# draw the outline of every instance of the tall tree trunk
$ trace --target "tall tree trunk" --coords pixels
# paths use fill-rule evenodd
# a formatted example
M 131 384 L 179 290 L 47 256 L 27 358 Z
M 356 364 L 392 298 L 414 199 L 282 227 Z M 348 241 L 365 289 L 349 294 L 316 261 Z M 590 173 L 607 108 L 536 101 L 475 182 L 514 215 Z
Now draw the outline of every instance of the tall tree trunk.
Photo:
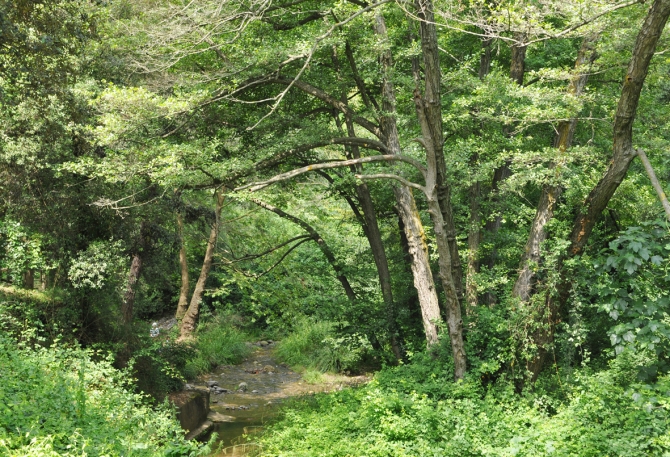
M 468 251 L 466 281 L 466 313 L 471 312 L 473 308 L 478 305 L 478 290 L 476 282 L 476 275 L 479 271 L 479 251 L 481 240 L 481 210 L 480 206 L 481 192 L 481 185 L 479 181 L 475 181 L 470 186 L 468 192 L 468 198 L 470 214 L 468 236 Z M 480 64 L 478 74 L 480 79 L 484 79 L 489 74 L 491 63 L 491 39 L 482 41 L 482 48 L 480 58 Z M 478 155 L 474 154 L 470 161 L 470 168 L 473 169 L 477 166 Z
M 623 82 L 623 86 L 615 116 L 613 146 L 613 156 L 607 171 L 603 177 L 589 194 L 583 205 L 584 211 L 580 212 L 575 219 L 570 239 L 569 256 L 580 255 L 600 215 L 606 207 L 614 193 L 624 178 L 632 161 L 636 154 L 632 146 L 632 128 L 642 88 L 658 41 L 670 14 L 670 0 L 656 0 L 652 5 L 638 34 L 632 56 Z
M 189 281 L 189 276 L 186 249 L 183 236 L 183 219 L 182 214 L 178 212 L 176 216 L 179 240 L 180 244 L 179 259 L 180 269 L 181 285 L 179 298 L 175 315 L 176 319 L 181 320 L 184 316 L 188 308 L 188 296 L 190 288 Z
M 441 322 L 438 298 L 430 266 L 425 234 L 414 198 L 409 187 L 402 185 L 398 185 L 393 188 L 399 214 L 402 219 L 409 252 L 412 260 L 411 265 L 413 275 L 414 285 L 417 291 L 427 343 L 429 347 L 438 342 L 438 334 L 437 323 Z M 391 154 L 400 154 L 401 150 L 395 117 L 396 109 L 395 89 L 391 77 L 393 65 L 390 49 L 386 48 L 382 53 L 380 58 L 382 69 L 382 108 L 383 114 L 381 118 L 382 129 L 386 138 L 386 145 Z M 384 41 L 388 40 L 386 25 L 382 14 L 378 12 L 375 19 L 375 32 Z
M 248 199 L 257 205 L 278 215 L 279 216 L 292 222 L 304 229 L 317 244 L 320 249 L 335 272 L 337 278 L 345 291 L 345 293 L 350 301 L 356 301 L 356 296 L 345 274 L 343 269 L 337 260 L 334 254 L 326 242 L 314 228 L 304 221 L 278 208 L 257 199 Z
M 363 212 L 365 233 L 368 240 L 377 270 L 386 312 L 387 323 L 392 351 L 397 360 L 402 360 L 402 354 L 397 339 L 396 309 L 393 297 L 391 278 L 388 263 L 374 206 L 368 186 L 362 182 L 356 186 L 356 192 Z M 353 122 L 350 116 L 345 117 L 348 136 L 352 137 L 356 136 Z M 352 145 L 350 149 L 352 157 L 356 159 L 360 158 L 360 151 L 358 145 Z M 362 174 L 362 166 L 359 164 L 354 171 Z
M 34 269 L 30 269 L 25 270 L 23 274 L 23 287 L 26 289 L 34 289 L 34 285 L 35 273 Z
M 562 191 L 561 185 L 551 183 L 543 186 L 542 192 L 521 261 L 518 278 L 513 288 L 513 295 L 523 302 L 529 301 L 533 291 L 533 285 L 536 275 L 536 271 L 541 259 L 541 246 L 546 238 L 545 226 L 552 218 L 556 202 Z M 596 58 L 595 44 L 597 40 L 597 35 L 593 34 L 584 38 L 575 65 L 575 73 L 568 85 L 568 95 L 574 97 L 579 97 L 582 93 L 589 76 L 584 67 L 590 65 Z M 571 147 L 575 129 L 577 124 L 577 118 L 559 124 L 553 146 L 563 155 Z
M 196 283 L 189 306 L 181 322 L 179 341 L 183 341 L 191 338 L 199 319 L 199 313 L 207 279 L 212 265 L 216 244 L 221 223 L 220 220 L 224 199 L 224 194 L 222 188 L 215 191 L 216 204 L 215 213 L 215 220 L 212 225 L 200 274 Z
M 481 222 L 480 199 L 481 197 L 480 184 L 477 180 L 469 188 L 468 192 L 469 208 L 470 212 L 468 236 L 468 252 L 467 265 L 466 288 L 466 313 L 470 313 L 478 304 L 478 289 L 476 281 L 476 276 L 479 271 L 479 251 L 481 239 Z M 476 157 L 474 157 L 474 162 L 476 162 Z
M 140 225 L 139 236 L 136 242 L 135 251 L 133 254 L 127 284 L 122 303 L 122 322 L 126 325 L 132 322 L 134 310 L 134 305 L 136 294 L 136 287 L 140 276 L 144 261 L 143 257 L 146 253 L 147 245 L 147 224 L 144 220 Z
M 636 39 L 632 55 L 623 83 L 621 94 L 615 115 L 613 133 L 613 155 L 606 173 L 588 195 L 583 205 L 584 210 L 576 216 L 570 238 L 570 245 L 566 254 L 568 258 L 581 254 L 600 215 L 623 180 L 636 153 L 632 146 L 632 129 L 641 92 L 656 46 L 670 15 L 670 0 L 655 0 L 647 14 Z M 557 298 L 547 293 L 545 303 L 545 312 L 551 316 L 557 315 L 560 309 L 565 307 L 570 293 L 571 285 L 561 264 L 560 280 L 557 289 Z M 533 373 L 532 380 L 536 379 L 546 359 L 546 347 L 552 340 L 551 328 L 540 335 L 536 343 L 539 347 L 538 355 L 528 368 Z
M 136 287 L 141 271 L 143 262 L 140 253 L 135 252 L 133 255 L 126 288 L 124 295 L 122 306 L 122 320 L 124 324 L 128 324 L 133 321 L 134 304 L 136 295 Z
M 437 42 L 437 35 L 434 23 L 433 6 L 431 0 L 416 0 L 417 15 L 420 20 L 421 39 L 425 86 L 423 96 L 417 86 L 414 95 L 414 99 L 422 135 L 422 144 L 426 152 L 427 162 L 426 185 L 426 194 L 438 249 L 439 274 L 446 297 L 447 324 L 455 366 L 454 379 L 463 379 L 466 369 L 466 356 L 464 348 L 461 310 L 458 295 L 458 288 L 453 275 L 453 265 L 456 260 L 450 243 L 455 241 L 449 231 L 454 221 L 449 222 L 444 219 L 445 212 L 451 218 L 451 205 L 446 178 L 446 165 L 444 160 L 440 88 L 441 80 Z M 419 78 L 418 65 L 415 65 L 415 79 Z
M 390 337 L 391 348 L 397 361 L 401 360 L 402 356 L 397 339 L 397 331 L 395 305 L 393 298 L 391 279 L 387 260 L 373 202 L 367 184 L 360 182 L 356 187 L 356 194 L 363 212 L 361 223 L 364 232 L 369 243 L 377 271 L 385 307 L 387 322 L 387 327 Z M 372 110 L 374 99 L 369 95 L 365 84 L 359 75 L 351 47 L 349 42 L 345 43 L 345 52 L 352 74 L 366 106 Z M 345 114 L 346 134 L 351 138 L 356 138 L 356 134 L 353 120 L 351 114 Z M 348 159 L 357 159 L 361 157 L 358 145 L 345 146 L 346 155 Z M 334 46 L 332 58 L 335 69 L 339 77 L 340 71 L 339 60 L 337 54 L 337 48 Z M 361 174 L 363 169 L 361 164 L 351 165 L 351 172 L 355 174 Z M 335 112 L 335 120 L 339 131 L 344 133 L 339 116 Z M 343 105 L 348 106 L 347 93 L 343 93 L 341 98 Z M 349 203 L 360 220 L 360 213 L 350 199 Z
M 524 33 L 518 32 L 514 34 L 515 43 L 511 48 L 510 78 L 519 85 L 523 85 L 525 70 L 525 60 L 527 47 L 524 43 L 526 36 Z M 499 207 L 500 199 L 498 193 L 501 184 L 511 176 L 510 161 L 506 160 L 501 166 L 494 170 L 494 174 L 491 187 L 491 201 L 494 208 Z M 502 214 L 496 214 L 493 218 L 487 221 L 486 226 L 486 230 L 489 234 L 494 235 L 499 231 L 502 224 Z M 489 257 L 488 265 L 491 269 L 496 265 L 498 252 L 495 245 Z M 487 300 L 489 305 L 493 305 L 498 300 L 493 293 L 487 293 Z M 505 128 L 505 135 L 511 135 L 509 129 Z

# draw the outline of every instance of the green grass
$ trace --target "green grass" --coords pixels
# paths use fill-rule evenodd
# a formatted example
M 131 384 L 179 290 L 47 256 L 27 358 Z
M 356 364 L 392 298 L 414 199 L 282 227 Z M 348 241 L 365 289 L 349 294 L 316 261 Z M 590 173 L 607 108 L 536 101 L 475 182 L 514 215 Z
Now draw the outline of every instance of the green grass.
M 275 351 L 275 357 L 280 361 L 296 368 L 303 368 L 322 371 L 336 371 L 337 367 L 337 355 L 325 341 L 333 336 L 334 324 L 330 322 L 319 322 L 309 319 L 301 319 L 296 325 L 293 332 L 279 342 Z
M 227 315 L 223 315 L 204 325 L 199 327 L 195 336 L 195 356 L 186 363 L 185 374 L 186 378 L 192 378 L 210 371 L 220 364 L 236 364 L 242 362 L 251 351 L 244 342 L 249 338 L 243 332 L 232 323 L 232 319 Z
M 320 371 L 316 370 L 312 370 L 308 369 L 302 373 L 302 377 L 305 382 L 309 384 L 319 384 L 325 382 L 325 377 Z

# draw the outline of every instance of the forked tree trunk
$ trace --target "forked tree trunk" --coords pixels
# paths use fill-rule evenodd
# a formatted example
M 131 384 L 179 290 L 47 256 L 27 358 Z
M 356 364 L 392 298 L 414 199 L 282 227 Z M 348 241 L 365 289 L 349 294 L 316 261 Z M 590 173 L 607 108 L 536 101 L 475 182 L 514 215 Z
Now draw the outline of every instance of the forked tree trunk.
M 196 283 L 190 303 L 181 323 L 179 341 L 187 340 L 191 338 L 199 319 L 199 313 L 207 279 L 212 265 L 216 244 L 220 227 L 220 219 L 224 198 L 224 194 L 222 189 L 217 189 L 215 193 L 216 203 L 215 216 L 215 220 L 212 225 L 200 274 Z
M 422 319 L 428 347 L 438 342 L 438 328 L 437 324 L 441 321 L 438 298 L 430 266 L 427 244 L 425 238 L 425 234 L 414 198 L 409 188 L 403 185 L 398 185 L 393 188 L 399 214 L 402 219 L 409 252 L 412 260 L 411 265 L 414 283 L 417 292 L 422 315 Z M 380 57 L 382 69 L 382 110 L 384 114 L 381 118 L 382 128 L 386 137 L 386 145 L 391 154 L 400 154 L 401 151 L 395 118 L 396 108 L 395 88 L 391 78 L 393 64 L 390 51 L 387 47 L 382 53 Z M 384 41 L 388 40 L 385 22 L 381 13 L 377 13 L 375 20 L 375 32 Z
M 433 6 L 431 0 L 416 0 L 417 15 L 420 19 L 421 41 L 424 70 L 425 89 L 422 96 L 418 87 L 413 95 L 422 135 L 422 144 L 426 152 L 427 161 L 426 184 L 426 194 L 429 211 L 433 223 L 438 252 L 439 274 L 445 295 L 446 303 L 447 326 L 455 365 L 454 376 L 456 380 L 464 378 L 466 368 L 466 356 L 464 348 L 462 319 L 457 286 L 453 274 L 454 254 L 450 246 L 449 223 L 444 220 L 445 208 L 449 208 L 447 213 L 451 216 L 451 205 L 448 192 L 445 193 L 446 166 L 444 162 L 441 103 L 440 91 L 441 75 L 437 43 L 437 37 L 432 10 Z M 415 78 L 418 84 L 419 76 L 418 65 L 414 65 Z
M 180 269 L 181 285 L 179 298 L 175 315 L 176 319 L 181 320 L 184 316 L 188 308 L 188 296 L 190 288 L 189 281 L 189 276 L 186 249 L 183 234 L 183 219 L 182 214 L 178 212 L 176 217 L 177 221 L 178 234 L 180 246 L 179 257 Z

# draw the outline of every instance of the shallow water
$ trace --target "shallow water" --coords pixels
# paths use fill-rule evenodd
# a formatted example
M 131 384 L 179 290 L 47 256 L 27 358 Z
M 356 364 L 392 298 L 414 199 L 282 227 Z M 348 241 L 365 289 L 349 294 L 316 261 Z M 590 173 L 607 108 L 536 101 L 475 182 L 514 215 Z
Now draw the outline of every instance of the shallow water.
M 210 393 L 210 410 L 229 416 L 230 422 L 215 423 L 211 430 L 219 435 L 217 441 L 223 448 L 212 456 L 244 456 L 252 454 L 258 448 L 254 443 L 254 435 L 262 430 L 263 426 L 273 419 L 277 414 L 279 405 L 285 400 L 289 398 L 336 390 L 340 390 L 345 386 L 356 385 L 367 382 L 368 378 L 364 376 L 349 377 L 325 375 L 324 382 L 316 385 L 305 383 L 300 374 L 293 371 L 284 365 L 279 365 L 272 357 L 273 344 L 265 347 L 253 346 L 253 352 L 241 365 L 230 365 L 217 367 L 216 371 L 202 377 L 194 384 L 202 386 L 208 381 L 216 381 L 220 387 L 230 391 L 222 394 Z M 247 383 L 246 391 L 238 390 L 240 383 Z

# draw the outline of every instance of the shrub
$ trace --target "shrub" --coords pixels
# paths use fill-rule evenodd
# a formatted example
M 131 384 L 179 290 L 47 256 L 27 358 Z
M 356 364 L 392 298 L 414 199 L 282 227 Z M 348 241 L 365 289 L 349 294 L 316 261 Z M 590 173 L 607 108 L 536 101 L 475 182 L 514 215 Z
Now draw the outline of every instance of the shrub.
M 113 368 L 111 358 L 90 350 L 54 345 L 50 348 L 19 346 L 7 337 L 0 337 L 0 448 L 0 455 L 41 457 L 62 456 L 195 456 L 207 451 L 200 444 L 185 441 L 183 432 L 174 418 L 174 411 L 166 403 L 155 409 L 147 405 L 146 397 L 128 390 L 131 379 L 127 374 Z
M 209 372 L 218 365 L 239 363 L 251 352 L 245 343 L 247 338 L 243 332 L 234 325 L 232 317 L 227 314 L 216 316 L 210 323 L 199 326 L 195 336 L 196 340 L 194 346 L 195 356 L 186 363 L 184 373 L 187 378 L 191 378 Z
M 293 332 L 279 343 L 275 352 L 277 359 L 292 366 L 324 371 L 335 371 L 353 368 L 370 348 L 368 341 L 359 334 L 339 336 L 335 335 L 335 323 L 326 321 L 316 321 L 312 319 L 305 318 L 298 321 Z
M 485 391 L 477 379 L 471 379 L 454 383 L 445 364 L 418 357 L 410 366 L 384 369 L 368 386 L 303 400 L 286 409 L 282 419 L 270 427 L 261 438 L 265 456 L 292 455 L 315 456 L 347 456 L 351 455 L 382 456 L 467 456 L 532 457 L 546 455 L 592 457 L 601 456 L 670 456 L 670 405 L 667 400 L 668 378 L 660 377 L 658 384 L 624 387 L 618 382 L 623 372 L 615 367 L 594 374 L 580 373 L 570 385 L 564 384 L 565 401 L 538 394 L 516 395 L 512 383 L 500 382 Z

